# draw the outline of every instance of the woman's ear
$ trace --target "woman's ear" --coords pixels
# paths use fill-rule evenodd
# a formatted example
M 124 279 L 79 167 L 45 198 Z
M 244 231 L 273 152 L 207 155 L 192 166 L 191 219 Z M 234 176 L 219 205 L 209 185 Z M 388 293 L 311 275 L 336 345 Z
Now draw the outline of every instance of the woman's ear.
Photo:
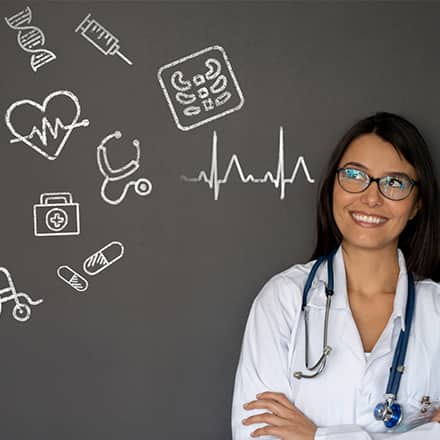
M 416 203 L 413 208 L 412 212 L 409 218 L 409 220 L 412 220 L 417 214 L 421 208 L 422 207 L 422 203 L 420 198 L 418 198 Z

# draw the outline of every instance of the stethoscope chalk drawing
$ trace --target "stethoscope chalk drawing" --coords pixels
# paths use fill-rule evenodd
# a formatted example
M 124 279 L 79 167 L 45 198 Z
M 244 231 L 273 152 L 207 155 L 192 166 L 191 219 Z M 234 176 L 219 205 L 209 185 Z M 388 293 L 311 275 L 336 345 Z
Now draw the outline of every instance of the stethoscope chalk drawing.
M 306 367 L 309 371 L 318 370 L 311 374 L 306 374 L 300 371 L 296 371 L 293 376 L 297 379 L 306 378 L 314 378 L 324 370 L 327 359 L 332 349 L 327 343 L 328 323 L 329 312 L 331 304 L 331 299 L 334 294 L 333 258 L 336 250 L 335 248 L 326 256 L 319 257 L 312 267 L 305 284 L 303 292 L 302 306 L 301 310 L 304 312 L 305 332 L 305 361 Z M 397 401 L 397 395 L 400 383 L 401 377 L 405 369 L 404 364 L 414 309 L 415 297 L 415 284 L 413 274 L 408 271 L 408 297 L 406 306 L 405 321 L 405 331 L 401 330 L 390 370 L 386 392 L 384 395 L 384 401 L 377 404 L 374 409 L 373 413 L 376 420 L 383 421 L 387 428 L 395 428 L 402 422 L 403 416 L 403 411 L 401 406 Z M 312 283 L 317 270 L 320 265 L 325 259 L 327 262 L 328 282 L 325 289 L 326 295 L 326 305 L 324 321 L 323 346 L 323 350 L 322 354 L 316 363 L 310 368 L 308 355 L 309 343 L 308 322 L 307 295 Z
M 100 172 L 104 175 L 104 180 L 101 186 L 101 196 L 105 202 L 114 205 L 121 203 L 124 199 L 128 191 L 129 187 L 133 185 L 136 192 L 139 196 L 145 196 L 151 193 L 152 189 L 152 182 L 146 178 L 140 178 L 136 180 L 131 180 L 125 184 L 124 188 L 120 196 L 115 199 L 110 198 L 106 193 L 106 189 L 109 182 L 113 182 L 120 181 L 129 177 L 139 169 L 140 163 L 140 140 L 134 139 L 132 143 L 136 151 L 135 159 L 130 160 L 127 164 L 119 168 L 112 168 L 108 159 L 107 147 L 107 143 L 111 138 L 120 139 L 123 134 L 119 131 L 115 131 L 104 138 L 97 148 L 97 161 Z

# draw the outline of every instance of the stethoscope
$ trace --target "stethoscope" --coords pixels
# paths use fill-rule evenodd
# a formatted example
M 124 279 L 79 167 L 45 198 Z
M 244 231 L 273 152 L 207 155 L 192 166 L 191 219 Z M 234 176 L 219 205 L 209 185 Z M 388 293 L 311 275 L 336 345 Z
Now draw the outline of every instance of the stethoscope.
M 120 131 L 116 131 L 105 137 L 97 148 L 97 161 L 99 169 L 105 178 L 101 186 L 101 196 L 106 202 L 114 205 L 119 204 L 125 197 L 130 186 L 133 185 L 137 194 L 141 196 L 146 196 L 151 192 L 152 188 L 151 181 L 145 178 L 140 178 L 136 180 L 132 180 L 125 184 L 124 188 L 120 196 L 115 199 L 110 199 L 106 193 L 107 183 L 121 180 L 127 178 L 139 169 L 140 153 L 140 144 L 137 139 L 133 140 L 133 145 L 136 150 L 136 157 L 120 168 L 114 169 L 110 166 L 107 154 L 107 148 L 106 144 L 110 139 L 114 138 L 118 139 L 122 137 L 122 133 Z
M 327 345 L 328 321 L 328 317 L 331 304 L 331 298 L 334 294 L 333 259 L 336 249 L 334 249 L 326 256 L 319 257 L 312 267 L 304 287 L 303 294 L 302 305 L 301 309 L 304 313 L 305 329 L 305 361 L 306 367 L 309 371 L 318 370 L 311 374 L 306 374 L 300 371 L 294 373 L 295 379 L 308 378 L 314 378 L 323 371 L 329 354 L 333 348 Z M 393 428 L 401 423 L 403 416 L 403 411 L 401 406 L 397 401 L 397 395 L 400 383 L 401 377 L 404 371 L 404 364 L 414 309 L 415 297 L 415 287 L 413 274 L 408 271 L 408 297 L 406 306 L 405 321 L 405 331 L 401 330 L 390 370 L 388 384 L 384 395 L 385 401 L 376 405 L 373 412 L 376 420 L 383 421 L 387 428 Z M 328 278 L 328 283 L 325 287 L 326 299 L 326 305 L 324 323 L 323 346 L 322 354 L 316 363 L 311 368 L 309 364 L 308 351 L 309 345 L 308 320 L 307 295 L 318 268 L 325 259 L 327 260 Z

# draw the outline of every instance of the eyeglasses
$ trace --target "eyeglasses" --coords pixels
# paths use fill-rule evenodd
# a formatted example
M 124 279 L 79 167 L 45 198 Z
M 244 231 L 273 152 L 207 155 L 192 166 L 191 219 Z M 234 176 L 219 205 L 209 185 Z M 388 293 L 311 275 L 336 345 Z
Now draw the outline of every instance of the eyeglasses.
M 405 174 L 395 174 L 378 178 L 375 178 L 369 175 L 365 172 L 354 168 L 338 168 L 336 171 L 338 175 L 338 181 L 341 187 L 346 191 L 352 193 L 359 193 L 364 191 L 369 187 L 372 182 L 377 182 L 380 193 L 385 197 L 395 201 L 404 199 L 408 197 L 413 187 L 419 183 Z

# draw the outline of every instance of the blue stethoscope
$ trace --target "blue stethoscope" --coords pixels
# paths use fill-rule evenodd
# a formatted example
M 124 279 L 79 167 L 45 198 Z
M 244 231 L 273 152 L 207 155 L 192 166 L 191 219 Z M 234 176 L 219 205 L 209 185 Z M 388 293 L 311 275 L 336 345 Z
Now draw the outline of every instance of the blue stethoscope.
M 304 287 L 303 293 L 302 306 L 301 310 L 304 311 L 305 329 L 305 363 L 308 370 L 312 371 L 318 369 L 313 374 L 305 374 L 299 370 L 293 374 L 296 379 L 315 377 L 323 371 L 329 354 L 331 351 L 331 347 L 327 345 L 328 321 L 328 317 L 331 304 L 331 298 L 334 293 L 333 259 L 336 249 L 334 249 L 326 256 L 319 257 L 312 267 Z M 415 297 L 415 287 L 413 274 L 408 271 L 408 297 L 406 306 L 405 321 L 405 331 L 401 330 L 395 351 L 385 395 L 384 394 L 385 401 L 376 405 L 374 409 L 374 416 L 376 420 L 383 421 L 387 428 L 393 428 L 397 426 L 401 423 L 403 416 L 403 411 L 401 405 L 396 401 L 401 378 L 404 371 L 404 364 L 414 309 Z M 322 354 L 314 366 L 309 367 L 308 349 L 309 345 L 308 320 L 307 295 L 318 268 L 324 260 L 327 260 L 328 278 L 328 284 L 325 289 L 326 297 L 326 304 Z

